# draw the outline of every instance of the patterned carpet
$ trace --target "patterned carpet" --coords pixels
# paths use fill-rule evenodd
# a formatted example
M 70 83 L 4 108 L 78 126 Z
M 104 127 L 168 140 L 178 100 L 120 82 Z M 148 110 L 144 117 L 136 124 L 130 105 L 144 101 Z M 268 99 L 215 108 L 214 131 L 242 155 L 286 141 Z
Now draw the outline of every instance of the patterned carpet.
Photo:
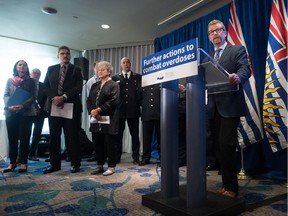
M 95 163 L 89 163 L 83 160 L 80 173 L 70 174 L 70 163 L 62 161 L 62 167 L 61 171 L 46 175 L 42 175 L 42 170 L 47 167 L 50 163 L 45 163 L 43 158 L 40 162 L 29 162 L 28 172 L 25 174 L 18 174 L 18 167 L 14 172 L 7 174 L 3 174 L 2 170 L 7 167 L 7 163 L 3 162 L 0 163 L 0 189 L 1 193 L 0 200 L 0 215 L 19 215 L 23 216 L 34 215 L 40 216 L 61 215 L 84 215 L 90 216 L 95 215 L 99 216 L 106 215 L 119 216 L 123 215 L 138 216 L 158 216 L 162 215 L 146 207 L 141 204 L 142 195 L 152 193 L 160 190 L 160 182 L 161 168 L 155 163 L 140 167 L 132 164 L 131 155 L 127 154 L 116 169 L 116 173 L 111 176 L 94 176 L 90 175 L 91 170 L 95 167 Z M 287 188 L 276 182 L 266 179 L 253 179 L 251 180 L 240 180 L 240 191 L 238 199 L 245 201 L 247 211 L 242 213 L 241 216 L 252 215 L 259 215 L 264 216 L 273 215 L 281 216 L 287 215 Z M 216 171 L 207 172 L 207 191 L 214 191 L 221 186 L 221 181 L 219 176 Z M 179 170 L 179 177 L 181 186 L 186 183 L 186 168 L 182 166 Z

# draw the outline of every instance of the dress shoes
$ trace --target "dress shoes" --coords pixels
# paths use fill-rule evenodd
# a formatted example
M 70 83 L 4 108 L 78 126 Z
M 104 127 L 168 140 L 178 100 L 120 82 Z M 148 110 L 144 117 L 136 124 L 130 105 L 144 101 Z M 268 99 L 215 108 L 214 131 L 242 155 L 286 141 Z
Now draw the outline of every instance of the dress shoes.
M 71 173 L 75 173 L 80 172 L 80 166 L 78 165 L 76 166 L 72 166 L 72 168 L 70 170 Z
M 21 173 L 26 173 L 27 172 L 27 168 L 19 168 L 18 172 Z
M 28 160 L 35 161 L 39 161 L 39 159 L 37 157 L 33 156 L 29 157 L 28 156 Z
M 139 159 L 134 159 L 133 162 L 133 164 L 136 164 L 134 165 L 139 164 Z
M 4 169 L 3 172 L 4 173 L 6 173 L 14 171 L 17 166 L 17 164 L 11 164 L 7 167 L 9 168 Z
M 43 169 L 43 174 L 47 174 L 61 170 L 61 168 L 59 167 L 54 167 L 52 166 L 48 168 L 44 170 Z
M 89 174 L 94 175 L 102 174 L 104 171 L 103 167 L 97 167 L 97 168 Z
M 106 176 L 108 176 L 114 174 L 115 173 L 115 169 L 113 168 L 109 168 L 101 175 Z
M 21 164 L 19 169 L 18 172 L 21 173 L 26 173 L 27 171 L 27 164 Z
M 221 194 L 224 196 L 231 197 L 232 198 L 236 198 L 238 195 L 238 193 L 231 191 L 225 191 Z
M 97 161 L 97 160 L 96 156 L 92 156 L 92 157 L 87 159 L 87 162 L 92 162 Z
M 234 198 L 238 196 L 238 193 L 236 192 L 225 190 L 225 188 L 220 188 L 222 189 L 217 190 L 217 193 L 221 194 L 221 195 L 229 197 Z
M 139 166 L 143 166 L 149 164 L 150 162 L 150 160 L 148 159 L 143 159 L 139 162 Z
M 216 192 L 219 194 L 221 194 L 225 192 L 225 188 L 220 188 L 222 189 L 218 189 Z

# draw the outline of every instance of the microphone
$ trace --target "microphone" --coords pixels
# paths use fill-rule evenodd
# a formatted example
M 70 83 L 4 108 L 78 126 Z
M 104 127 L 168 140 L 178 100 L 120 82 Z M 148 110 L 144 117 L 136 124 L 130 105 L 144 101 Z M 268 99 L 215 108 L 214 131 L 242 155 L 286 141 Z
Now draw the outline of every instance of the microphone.
M 214 59 L 200 46 L 198 46 L 198 50 L 202 52 L 207 58 L 208 56 L 208 59 L 214 63 Z

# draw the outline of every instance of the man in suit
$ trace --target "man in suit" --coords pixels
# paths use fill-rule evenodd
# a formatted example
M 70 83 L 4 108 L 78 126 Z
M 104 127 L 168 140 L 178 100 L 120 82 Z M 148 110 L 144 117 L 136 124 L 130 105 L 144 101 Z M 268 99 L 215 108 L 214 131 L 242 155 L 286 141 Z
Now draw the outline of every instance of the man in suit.
M 48 108 L 49 114 L 48 118 L 49 122 L 50 138 L 50 162 L 51 166 L 42 172 L 46 174 L 57 171 L 61 169 L 61 138 L 62 128 L 64 131 L 65 142 L 67 145 L 68 155 L 71 157 L 71 173 L 76 173 L 80 171 L 81 159 L 81 149 L 79 137 L 79 133 L 81 126 L 81 121 L 82 105 L 80 96 L 82 92 L 83 78 L 80 68 L 70 63 L 71 56 L 70 55 L 70 49 L 65 46 L 58 47 L 58 57 L 61 63 L 49 67 L 44 81 L 45 89 L 48 99 Z M 69 105 L 73 106 L 65 113 L 70 112 L 72 113 L 72 117 L 62 115 L 58 116 L 55 114 L 54 109 L 59 111 L 66 106 L 66 110 Z
M 119 83 L 120 87 L 120 96 L 119 111 L 120 115 L 119 134 L 119 143 L 117 155 L 118 155 L 117 162 L 119 163 L 121 159 L 122 151 L 122 145 L 123 133 L 125 129 L 125 122 L 127 121 L 129 129 L 132 139 L 132 156 L 134 165 L 139 163 L 139 151 L 140 147 L 139 134 L 139 119 L 140 115 L 141 85 L 141 75 L 138 74 L 131 71 L 131 63 L 129 57 L 123 57 L 121 60 L 121 64 L 122 72 L 119 74 L 113 76 L 111 79 Z
M 41 81 L 40 83 L 39 80 L 41 76 L 41 72 L 38 68 L 34 68 L 31 72 L 31 78 L 35 79 L 37 83 L 38 89 L 37 98 L 34 104 L 36 115 L 33 119 L 34 128 L 33 129 L 32 140 L 29 152 L 29 156 L 28 159 L 34 161 L 39 161 L 39 160 L 36 156 L 36 151 L 38 147 L 39 139 L 40 141 L 43 126 L 45 118 L 47 117 L 47 111 L 44 110 L 47 97 L 45 93 L 44 92 L 44 85 Z
M 224 24 L 218 20 L 213 20 L 208 25 L 208 34 L 209 40 L 213 43 L 215 51 L 214 58 L 229 74 L 228 78 L 231 85 L 239 85 L 239 90 L 232 91 L 223 93 L 211 94 L 208 88 L 208 102 L 207 106 L 208 116 L 210 123 L 211 131 L 216 151 L 216 158 L 220 161 L 222 174 L 222 187 L 218 192 L 225 196 L 234 197 L 238 196 L 237 161 L 236 149 L 238 142 L 238 138 L 237 129 L 240 122 L 240 117 L 247 115 L 247 109 L 243 89 L 243 84 L 248 80 L 251 75 L 250 69 L 245 48 L 242 46 L 232 46 L 227 44 L 226 39 L 227 33 Z
M 150 163 L 151 153 L 151 145 L 153 136 L 153 132 L 154 130 L 156 135 L 157 141 L 157 149 L 160 156 L 160 137 L 161 139 L 160 130 L 160 96 L 161 88 L 160 84 L 156 84 L 154 85 L 142 87 L 142 91 L 141 100 L 142 110 L 141 117 L 143 128 L 143 153 L 142 158 L 139 164 L 139 166 L 143 166 Z

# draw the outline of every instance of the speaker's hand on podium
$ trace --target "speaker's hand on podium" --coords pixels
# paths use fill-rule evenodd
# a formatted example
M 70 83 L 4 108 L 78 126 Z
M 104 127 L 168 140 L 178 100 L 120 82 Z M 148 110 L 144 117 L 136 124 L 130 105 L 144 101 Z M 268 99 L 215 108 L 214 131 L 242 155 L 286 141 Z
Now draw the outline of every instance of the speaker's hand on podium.
M 237 85 L 237 84 L 241 83 L 241 81 L 238 75 L 234 73 L 228 75 L 230 76 L 227 78 L 229 78 L 229 82 L 233 85 Z

